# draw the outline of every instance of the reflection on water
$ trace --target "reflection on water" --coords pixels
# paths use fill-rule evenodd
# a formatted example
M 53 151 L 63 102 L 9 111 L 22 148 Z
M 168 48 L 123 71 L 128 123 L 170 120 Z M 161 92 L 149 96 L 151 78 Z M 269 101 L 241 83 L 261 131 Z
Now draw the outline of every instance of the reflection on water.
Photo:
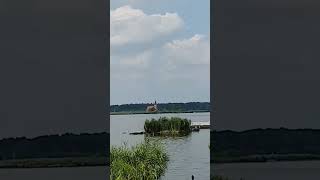
M 180 137 L 146 137 L 149 139 L 159 141 L 164 145 L 168 153 L 170 160 L 168 164 L 168 167 L 164 175 L 161 179 L 164 180 L 187 180 L 191 179 L 191 175 L 195 175 L 195 179 L 204 180 L 209 179 L 210 167 L 210 154 L 208 144 L 209 146 L 210 131 L 209 129 L 205 129 L 198 132 L 194 132 L 188 136 Z M 129 135 L 129 132 L 138 131 L 143 131 L 143 126 L 146 119 L 164 117 L 170 117 L 174 116 L 189 119 L 196 122 L 206 122 L 210 121 L 210 113 L 187 113 L 183 114 L 150 114 L 128 115 L 112 115 L 110 123 L 110 135 L 111 145 L 120 145 L 126 142 L 130 146 L 134 145 L 145 140 L 145 135 Z

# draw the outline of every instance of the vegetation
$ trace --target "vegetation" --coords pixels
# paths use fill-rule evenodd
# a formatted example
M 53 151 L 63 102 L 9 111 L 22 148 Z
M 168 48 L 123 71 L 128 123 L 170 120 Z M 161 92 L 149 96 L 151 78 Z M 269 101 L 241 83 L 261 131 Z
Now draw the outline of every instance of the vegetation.
M 109 133 L 79 134 L 72 134 L 68 133 L 63 135 L 56 135 L 42 136 L 30 139 L 25 137 L 13 138 L 8 138 L 0 140 L 0 160 L 21 159 L 46 158 L 84 157 L 109 157 L 109 155 L 104 152 L 109 152 Z
M 41 168 L 62 167 L 70 167 L 91 166 L 107 166 L 109 159 L 108 157 L 76 157 L 71 158 L 49 158 L 29 159 L 8 160 L 4 160 L 0 161 L 0 168 Z
M 157 104 L 159 112 L 161 113 L 172 112 L 206 112 L 210 111 L 210 103 L 208 102 L 191 102 L 187 103 L 163 103 Z M 131 104 L 115 105 L 111 105 L 110 110 L 111 113 L 119 114 L 124 113 L 145 113 L 146 109 L 146 107 L 151 105 L 152 104 L 142 103 L 140 104 Z
M 280 128 L 278 129 L 256 129 L 238 132 L 239 131 L 215 131 L 211 132 L 211 141 L 210 150 L 213 156 L 212 160 L 216 163 L 221 162 L 260 162 L 271 161 L 294 160 L 320 160 L 320 130 L 308 129 L 290 129 Z
M 191 121 L 187 119 L 183 119 L 178 117 L 173 117 L 169 118 L 165 117 L 160 117 L 158 120 L 154 119 L 154 118 L 150 120 L 147 119 L 145 122 L 144 127 L 145 133 L 151 135 L 188 135 L 191 131 L 191 127 L 190 129 L 191 123 Z
M 152 142 L 146 141 L 145 143 L 139 144 L 130 148 L 126 146 L 118 147 L 111 147 L 111 154 L 110 158 L 111 168 L 110 176 L 112 180 L 151 180 L 158 179 L 164 172 L 167 166 L 168 158 L 167 154 L 161 144 L 156 142 Z

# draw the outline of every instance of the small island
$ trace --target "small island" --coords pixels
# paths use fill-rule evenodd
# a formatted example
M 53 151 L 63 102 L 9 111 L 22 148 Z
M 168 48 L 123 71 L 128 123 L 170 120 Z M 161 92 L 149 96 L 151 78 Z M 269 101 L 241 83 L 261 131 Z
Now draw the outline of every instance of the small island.
M 191 130 L 191 120 L 179 118 L 180 117 L 173 117 L 169 118 L 165 117 L 161 117 L 157 120 L 153 118 L 150 120 L 146 119 L 144 126 L 145 133 L 146 135 L 157 136 L 184 136 L 190 134 Z

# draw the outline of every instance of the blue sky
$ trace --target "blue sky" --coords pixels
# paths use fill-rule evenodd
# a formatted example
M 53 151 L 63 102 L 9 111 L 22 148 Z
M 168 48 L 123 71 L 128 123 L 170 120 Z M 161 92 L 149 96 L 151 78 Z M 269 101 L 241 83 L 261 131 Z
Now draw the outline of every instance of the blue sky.
M 210 72 L 209 66 L 210 62 L 210 44 L 209 40 L 210 26 L 210 11 L 209 0 L 111 0 L 110 18 L 111 32 L 110 42 L 111 46 L 111 74 L 110 85 L 111 91 L 110 98 L 111 104 L 144 103 L 156 100 L 163 103 L 168 102 L 210 101 L 210 80 L 209 76 Z

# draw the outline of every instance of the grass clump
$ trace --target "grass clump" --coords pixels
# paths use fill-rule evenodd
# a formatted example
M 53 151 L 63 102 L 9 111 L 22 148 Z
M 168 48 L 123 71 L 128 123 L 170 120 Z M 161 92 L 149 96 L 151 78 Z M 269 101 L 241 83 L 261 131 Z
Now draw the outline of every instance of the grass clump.
M 191 131 L 191 121 L 187 119 L 183 119 L 178 117 L 173 117 L 169 118 L 165 117 L 161 117 L 157 120 L 153 118 L 150 120 L 147 119 L 145 122 L 144 127 L 145 133 L 151 135 L 188 135 Z
M 159 178 L 164 172 L 167 166 L 168 156 L 163 147 L 159 142 L 148 142 L 139 144 L 130 148 L 126 146 L 116 147 L 111 147 L 110 163 L 111 171 L 110 175 L 112 180 L 154 180 Z

